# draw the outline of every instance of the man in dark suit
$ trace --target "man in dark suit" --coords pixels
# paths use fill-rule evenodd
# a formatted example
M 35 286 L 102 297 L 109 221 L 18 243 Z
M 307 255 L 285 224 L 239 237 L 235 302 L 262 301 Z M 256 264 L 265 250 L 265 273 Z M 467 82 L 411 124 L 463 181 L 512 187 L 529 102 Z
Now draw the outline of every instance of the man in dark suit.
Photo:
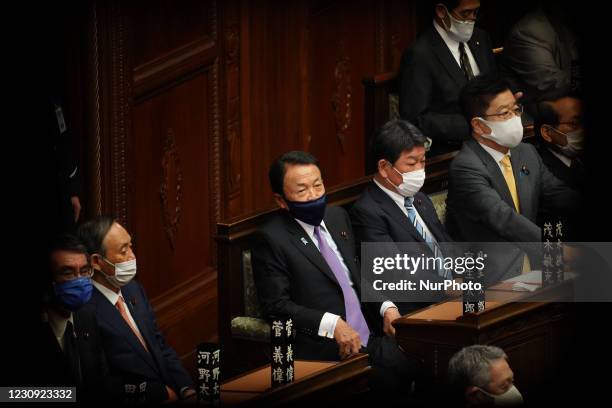
M 320 360 L 333 360 L 344 359 L 359 352 L 367 352 L 374 370 L 371 386 L 376 389 L 396 389 L 409 386 L 415 375 L 415 363 L 400 351 L 393 337 L 374 335 L 382 333 L 381 317 L 360 303 L 360 271 L 355 251 L 354 238 L 348 215 L 342 207 L 327 207 L 325 189 L 317 160 L 308 153 L 295 151 L 284 154 L 271 165 L 269 176 L 275 198 L 282 210 L 261 229 L 258 244 L 253 251 L 254 277 L 262 310 L 267 317 L 284 316 L 293 318 L 296 328 L 295 353 L 298 358 Z M 393 320 L 399 316 L 395 307 L 389 307 L 384 314 L 384 326 L 388 328 Z
M 433 140 L 430 155 L 459 149 L 463 141 L 469 138 L 469 125 L 461 113 L 458 103 L 459 94 L 463 85 L 476 76 L 496 72 L 496 65 L 492 51 L 491 40 L 486 32 L 474 26 L 480 6 L 480 0 L 447 0 L 436 1 L 433 25 L 418 37 L 414 44 L 406 50 L 402 58 L 400 68 L 400 117 L 418 126 L 422 133 Z
M 488 254 L 489 265 L 486 270 L 499 275 L 489 277 L 489 281 L 505 276 L 514 276 L 529 269 L 529 261 L 534 266 L 538 265 L 537 246 L 522 243 L 533 243 L 542 241 L 541 229 L 535 222 L 540 207 L 554 208 L 563 213 L 571 212 L 580 202 L 580 196 L 555 177 L 543 164 L 535 148 L 531 144 L 522 143 L 523 129 L 520 118 L 522 110 L 506 81 L 495 77 L 480 77 L 468 83 L 462 91 L 460 99 L 466 116 L 470 121 L 473 139 L 466 142 L 451 164 L 449 172 L 449 187 L 447 199 L 447 228 L 455 240 L 474 242 L 512 242 L 513 246 L 497 247 L 498 252 Z M 529 260 L 525 260 L 523 253 L 518 247 L 529 253 Z
M 382 127 L 372 142 L 372 155 L 378 170 L 373 179 L 353 206 L 350 213 L 358 247 L 364 242 L 405 243 L 423 243 L 413 255 L 418 257 L 422 250 L 429 256 L 434 256 L 434 252 L 442 253 L 439 243 L 452 241 L 438 217 L 431 200 L 420 191 L 425 179 L 425 137 L 416 127 L 404 120 L 395 120 L 387 123 Z M 403 278 L 429 279 L 435 281 L 444 279 L 445 270 L 435 271 L 421 271 Z M 407 299 L 401 299 L 407 301 L 398 305 L 402 315 L 421 306 L 421 303 L 409 303 Z M 377 254 L 377 256 L 392 256 L 403 251 L 398 248 L 393 248 L 389 245 L 390 252 L 386 255 Z M 453 277 L 449 272 L 447 278 Z
M 538 150 L 543 162 L 554 175 L 574 189 L 580 191 L 584 191 L 585 176 L 582 158 L 585 144 L 582 122 L 582 104 L 580 99 L 570 96 L 564 96 L 553 100 L 540 102 L 538 106 L 538 118 L 535 124 L 536 133 L 539 137 Z
M 100 216 L 81 225 L 78 231 L 79 235 L 87 247 L 94 270 L 93 280 L 94 290 L 89 304 L 95 311 L 102 336 L 103 346 L 106 353 L 111 374 L 120 378 L 127 388 L 135 389 L 141 399 L 148 403 L 172 402 L 179 399 L 195 398 L 192 380 L 185 370 L 174 350 L 167 345 L 156 324 L 154 313 L 141 285 L 133 279 L 136 273 L 136 259 L 132 250 L 131 235 L 110 216 Z
M 48 282 L 44 296 L 42 320 L 36 341 L 39 347 L 30 357 L 36 360 L 31 366 L 30 373 L 32 377 L 30 385 L 45 386 L 67 386 L 76 387 L 76 399 L 79 403 L 117 400 L 121 395 L 120 385 L 109 376 L 106 360 L 94 311 L 87 307 L 92 291 L 91 277 L 93 273 L 85 247 L 75 236 L 63 235 L 54 240 L 49 256 L 49 272 L 47 276 Z
M 570 96 L 564 96 L 553 100 L 540 102 L 537 106 L 538 113 L 535 125 L 536 134 L 539 136 L 537 148 L 544 164 L 553 175 L 573 189 L 581 193 L 585 192 L 586 176 L 583 158 L 585 141 L 584 130 L 582 124 L 582 104 L 580 99 Z M 561 221 L 564 226 L 564 241 L 569 242 L 576 242 L 585 240 L 585 233 L 584 222 L 582 218 L 583 211 L 577 211 L 569 217 L 542 207 L 538 216 L 539 225 L 552 221 Z

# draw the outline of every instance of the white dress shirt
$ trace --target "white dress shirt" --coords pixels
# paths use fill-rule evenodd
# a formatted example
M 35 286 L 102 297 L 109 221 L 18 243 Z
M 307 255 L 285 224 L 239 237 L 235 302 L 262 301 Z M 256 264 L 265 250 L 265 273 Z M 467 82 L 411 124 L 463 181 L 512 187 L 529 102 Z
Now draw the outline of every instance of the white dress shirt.
M 93 284 L 115 308 L 117 308 L 116 304 L 120 296 L 123 298 L 125 306 L 126 313 L 129 319 L 132 324 L 136 329 L 140 335 L 144 338 L 141 333 L 137 324 L 133 318 L 125 300 L 122 295 L 120 289 L 119 292 L 115 292 L 94 280 L 92 279 Z
M 504 173 L 504 168 L 502 164 L 501 165 L 501 161 L 506 154 L 502 153 L 497 150 L 490 147 L 479 142 L 480 146 L 482 146 L 485 151 L 489 154 L 498 165 L 499 168 L 502 173 L 503 176 Z M 508 156 L 511 157 L 511 150 L 509 149 L 507 153 Z
M 459 66 L 461 66 L 460 59 L 459 42 L 451 38 L 445 30 L 434 20 L 433 24 L 435 28 L 440 35 L 456 61 Z M 474 76 L 478 76 L 480 74 L 480 70 L 468 44 L 465 42 L 465 50 L 474 75 Z
M 553 155 L 559 159 L 562 163 L 568 167 L 571 167 L 572 161 L 573 160 L 559 153 L 552 149 L 548 149 Z
M 408 212 L 404 204 L 405 200 L 405 197 L 396 192 L 389 189 L 374 179 L 375 184 L 392 199 L 406 216 L 410 220 L 408 217 Z M 415 207 L 416 218 L 423 228 L 426 233 L 432 240 L 437 242 L 436 238 L 431 232 Z
M 72 323 L 74 329 L 74 322 L 72 313 L 70 313 L 69 317 L 65 317 L 58 313 L 54 310 L 50 308 L 46 311 L 46 315 L 42 318 L 48 322 L 50 327 L 54 334 L 62 351 L 64 350 L 64 335 L 68 320 Z

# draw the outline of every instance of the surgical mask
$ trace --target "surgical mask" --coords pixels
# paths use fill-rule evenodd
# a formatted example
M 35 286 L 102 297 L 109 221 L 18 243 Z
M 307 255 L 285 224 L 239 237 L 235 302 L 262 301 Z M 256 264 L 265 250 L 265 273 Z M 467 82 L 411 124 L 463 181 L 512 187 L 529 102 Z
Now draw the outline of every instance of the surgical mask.
M 489 393 L 481 388 L 480 387 L 480 391 L 486 395 L 492 398 L 495 406 L 504 406 L 508 407 L 517 406 L 522 406 L 524 402 L 522 395 L 518 389 L 512 384 L 512 387 L 502 394 L 498 395 Z
M 91 297 L 93 286 L 89 277 L 82 277 L 58 283 L 54 283 L 53 287 L 55 296 L 60 305 L 72 312 L 76 311 L 89 301 Z
M 107 264 L 114 266 L 115 272 L 113 276 L 110 276 L 105 273 L 101 271 L 103 275 L 107 280 L 110 283 L 115 287 L 119 288 L 126 285 L 133 279 L 136 274 L 137 270 L 136 259 L 131 260 L 119 263 L 113 263 L 108 260 L 104 257 L 102 257 Z
M 411 197 L 415 195 L 422 187 L 424 183 L 425 179 L 425 172 L 424 168 L 404 173 L 399 172 L 394 166 L 393 168 L 396 172 L 402 176 L 402 183 L 396 187 L 397 191 L 404 197 Z
M 494 141 L 498 144 L 510 148 L 514 148 L 522 141 L 523 135 L 523 127 L 520 116 L 513 116 L 512 118 L 504 121 L 489 121 L 479 117 L 477 119 L 484 123 L 491 129 L 491 133 L 488 135 L 483 135 L 484 137 Z
M 304 202 L 290 201 L 285 199 L 290 213 L 293 217 L 302 221 L 310 225 L 319 226 L 324 217 L 327 201 L 327 197 L 324 193 L 320 198 Z
M 450 12 L 446 9 L 448 15 L 450 19 L 450 27 L 445 27 L 447 26 L 443 18 L 442 20 L 445 29 L 448 33 L 451 38 L 458 42 L 462 43 L 466 43 L 471 39 L 475 25 L 475 21 L 467 20 L 459 20 L 453 17 Z
M 573 159 L 581 155 L 584 148 L 584 129 L 578 129 L 571 132 L 565 133 L 558 130 L 554 129 L 557 133 L 564 135 L 568 143 L 564 146 L 556 144 L 557 148 L 562 154 L 571 159 Z

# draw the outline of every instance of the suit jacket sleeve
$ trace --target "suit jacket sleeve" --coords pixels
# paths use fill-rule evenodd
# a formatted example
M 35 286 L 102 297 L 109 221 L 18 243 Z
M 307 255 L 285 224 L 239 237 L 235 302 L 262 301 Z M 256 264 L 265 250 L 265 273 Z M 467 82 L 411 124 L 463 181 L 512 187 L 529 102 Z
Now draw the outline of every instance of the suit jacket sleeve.
M 176 353 L 166 342 L 156 323 L 155 315 L 141 285 L 139 283 L 138 288 L 146 310 L 147 315 L 152 319 L 152 326 L 154 337 L 164 359 L 169 376 L 172 378 L 173 384 L 166 384 L 172 387 L 178 394 L 182 388 L 187 386 L 193 388 L 194 386 L 193 381 L 184 368 Z
M 473 167 L 468 162 L 455 160 L 451 165 L 450 176 L 457 207 L 462 208 L 461 215 L 469 218 L 472 222 L 482 224 L 502 238 L 511 242 L 539 242 L 541 238 L 540 228 L 533 222 L 516 211 L 505 202 L 491 185 L 484 171 Z
M 400 116 L 416 125 L 425 135 L 438 142 L 454 141 L 459 142 L 468 138 L 469 134 L 468 124 L 461 113 L 446 113 L 432 112 L 429 108 L 434 92 L 431 64 L 427 62 L 431 55 L 422 55 L 422 53 L 412 48 L 407 50 L 402 59 L 400 69 Z
M 509 67 L 528 85 L 542 93 L 547 93 L 543 97 L 547 98 L 557 96 L 569 91 L 570 83 L 570 71 L 561 69 L 557 63 L 554 53 L 554 49 L 557 44 L 556 35 L 552 27 L 541 24 L 537 24 L 514 31 L 510 35 L 503 54 L 504 63 Z
M 265 233 L 260 233 L 252 255 L 255 281 L 259 299 L 263 314 L 268 318 L 277 316 L 281 317 L 290 316 L 294 320 L 296 327 L 307 330 L 311 333 L 318 333 L 319 326 L 325 311 L 317 310 L 297 304 L 291 299 L 290 272 L 283 251 L 276 243 L 274 238 Z

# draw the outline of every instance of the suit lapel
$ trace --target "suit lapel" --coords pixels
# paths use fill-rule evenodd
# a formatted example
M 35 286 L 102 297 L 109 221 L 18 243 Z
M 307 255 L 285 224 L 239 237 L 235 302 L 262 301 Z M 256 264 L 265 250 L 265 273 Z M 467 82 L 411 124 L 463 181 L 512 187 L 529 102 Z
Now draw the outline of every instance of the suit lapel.
M 443 231 L 438 228 L 438 222 L 437 215 L 432 207 L 426 204 L 425 198 L 422 198 L 421 194 L 416 194 L 414 204 L 420 216 L 434 237 L 438 242 L 442 242 L 447 240 L 445 235 Z
M 463 72 L 446 44 L 434 27 L 431 27 L 430 32 L 430 39 L 433 51 L 436 56 L 459 87 L 461 87 L 468 82 Z
M 511 150 L 511 162 L 515 179 L 518 197 L 519 197 L 520 213 L 521 214 L 531 219 L 531 193 L 529 183 L 528 175 L 523 174 L 521 170 L 524 164 L 518 147 Z
M 314 265 L 333 281 L 339 288 L 339 284 L 332 271 L 314 243 L 310 238 L 310 237 L 299 224 L 288 215 L 284 215 L 283 218 L 288 231 L 292 234 L 291 241 L 296 248 Z
M 374 199 L 385 212 L 408 232 L 418 242 L 424 242 L 424 241 L 421 235 L 411 223 L 408 217 L 388 195 L 383 191 L 376 184 L 372 183 L 371 185 L 372 194 Z
M 107 323 L 116 334 L 117 332 L 117 337 L 121 337 L 125 339 L 128 344 L 134 349 L 135 353 L 141 357 L 145 361 L 156 371 L 159 371 L 150 354 L 145 350 L 136 336 L 128 325 L 124 320 L 117 309 L 109 302 L 107 298 L 94 287 L 91 300 L 95 304 L 99 311 L 98 315 L 100 319 Z M 139 320 L 133 316 L 136 322 Z
M 489 68 L 487 64 L 487 60 L 483 54 L 483 48 L 480 43 L 481 42 L 473 37 L 468 41 L 468 45 L 475 60 L 481 73 L 483 74 L 488 72 Z M 476 32 L 473 33 L 476 34 Z
M 482 148 L 479 143 L 472 139 L 466 142 L 465 143 L 471 148 L 484 164 L 491 178 L 493 186 L 500 195 L 503 200 L 514 209 L 514 202 L 507 184 L 499 166 L 491 156 L 491 155 Z

